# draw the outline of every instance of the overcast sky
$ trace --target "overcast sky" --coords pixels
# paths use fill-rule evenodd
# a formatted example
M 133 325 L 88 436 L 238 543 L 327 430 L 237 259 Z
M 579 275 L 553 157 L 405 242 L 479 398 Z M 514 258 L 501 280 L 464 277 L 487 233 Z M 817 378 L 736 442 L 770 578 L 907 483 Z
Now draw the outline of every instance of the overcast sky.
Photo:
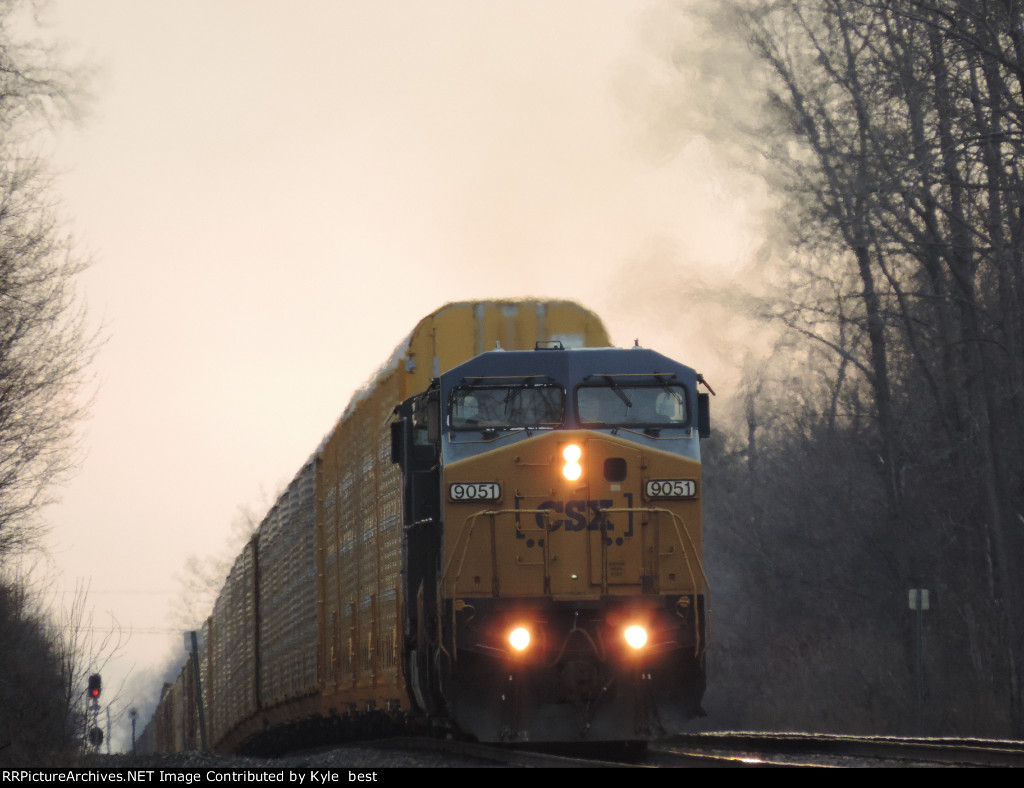
M 667 150 L 649 142 L 653 119 L 644 112 L 667 86 L 666 106 L 686 101 L 662 72 L 665 37 L 686 37 L 659 1 L 603 0 L 53 0 L 47 19 L 72 51 L 97 67 L 91 112 L 82 127 L 64 130 L 55 149 L 63 204 L 81 248 L 95 262 L 81 280 L 83 298 L 108 339 L 96 361 L 95 403 L 82 440 L 88 456 L 60 504 L 50 510 L 52 554 L 64 588 L 86 579 L 100 627 L 114 617 L 130 638 L 104 672 L 105 689 L 154 668 L 182 643 L 172 613 L 186 556 L 221 553 L 240 506 L 258 506 L 291 478 L 360 387 L 422 316 L 453 300 L 534 296 L 577 299 L 603 316 L 617 345 L 640 342 L 706 371 L 720 362 L 696 332 L 685 288 L 698 275 L 709 281 L 735 273 L 750 256 L 755 238 L 749 196 L 695 138 Z M 143 701 L 130 681 L 119 698 L 124 706 Z

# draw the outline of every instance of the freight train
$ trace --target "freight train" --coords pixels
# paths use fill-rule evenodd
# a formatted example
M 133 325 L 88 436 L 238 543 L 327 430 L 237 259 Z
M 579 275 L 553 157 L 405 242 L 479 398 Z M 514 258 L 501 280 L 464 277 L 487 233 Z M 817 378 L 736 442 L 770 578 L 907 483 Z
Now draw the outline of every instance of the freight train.
M 178 678 L 166 686 L 140 746 L 153 750 L 271 751 L 365 733 L 384 725 L 428 727 L 485 742 L 644 742 L 677 732 L 702 711 L 709 612 L 702 553 L 700 438 L 709 434 L 708 399 L 698 372 L 649 349 L 613 349 L 598 317 L 572 302 L 499 301 L 450 304 L 422 320 L 376 377 L 353 401 L 280 497 L 236 560 Z

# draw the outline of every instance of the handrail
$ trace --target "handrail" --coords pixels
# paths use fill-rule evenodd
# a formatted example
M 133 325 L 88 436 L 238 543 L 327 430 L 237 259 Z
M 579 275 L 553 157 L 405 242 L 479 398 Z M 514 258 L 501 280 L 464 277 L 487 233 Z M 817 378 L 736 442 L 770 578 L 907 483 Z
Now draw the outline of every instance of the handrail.
M 443 593 L 449 572 L 456 558 L 460 542 L 462 542 L 462 551 L 455 575 L 456 583 L 461 576 L 461 571 L 464 564 L 472 533 L 479 517 L 489 517 L 491 521 L 491 531 L 492 595 L 497 596 L 499 592 L 494 518 L 499 515 L 513 513 L 542 514 L 547 521 L 549 509 L 502 509 L 500 510 L 483 510 L 470 515 L 465 520 L 464 525 L 457 537 L 451 556 L 445 565 L 438 581 L 438 591 L 435 595 L 437 607 L 437 619 L 439 623 L 443 620 Z M 452 605 L 452 638 L 453 654 L 449 654 L 444 646 L 443 637 L 438 637 L 441 650 L 451 658 L 456 660 L 457 646 L 455 640 L 455 606 Z M 547 541 L 545 539 L 544 572 L 544 581 L 545 589 L 549 588 Z
M 704 614 L 708 630 L 711 622 L 710 599 L 710 585 L 694 541 L 681 516 L 672 510 L 661 507 L 612 507 L 601 509 L 601 593 L 608 593 L 608 560 L 605 515 L 617 513 L 632 514 L 668 515 L 684 558 L 692 587 L 704 595 Z M 465 562 L 472 535 L 480 518 L 489 517 L 491 537 L 491 594 L 496 597 L 500 595 L 497 561 L 496 529 L 495 518 L 501 515 L 514 515 L 533 514 L 543 516 L 545 524 L 543 528 L 527 529 L 517 526 L 520 531 L 535 530 L 550 534 L 550 509 L 517 509 L 483 509 L 466 517 L 463 527 L 456 538 L 456 543 L 438 581 L 437 612 L 439 624 L 443 616 L 443 591 L 454 563 L 458 560 L 454 575 L 457 586 Z M 542 564 L 530 564 L 534 566 L 542 565 L 544 573 L 544 595 L 550 595 L 550 539 L 544 539 Z M 695 656 L 700 656 L 707 647 L 700 634 L 700 610 L 694 611 Z M 455 641 L 455 605 L 452 609 L 452 641 L 453 653 L 457 648 Z M 440 649 L 447 654 L 441 637 Z M 656 565 L 655 570 L 659 575 L 660 588 L 660 567 Z
M 699 570 L 705 605 L 705 615 L 708 630 L 710 630 L 711 617 L 710 610 L 710 586 L 703 565 L 692 538 L 679 515 L 671 510 L 659 507 L 618 507 L 601 510 L 605 512 L 664 514 L 670 515 L 681 548 L 682 548 L 691 583 L 695 590 L 699 587 L 689 559 L 689 555 L 693 556 Z M 696 611 L 694 617 L 695 641 L 695 656 L 702 654 L 699 621 L 699 611 Z M 684 534 L 691 550 L 687 551 L 687 546 L 683 539 Z

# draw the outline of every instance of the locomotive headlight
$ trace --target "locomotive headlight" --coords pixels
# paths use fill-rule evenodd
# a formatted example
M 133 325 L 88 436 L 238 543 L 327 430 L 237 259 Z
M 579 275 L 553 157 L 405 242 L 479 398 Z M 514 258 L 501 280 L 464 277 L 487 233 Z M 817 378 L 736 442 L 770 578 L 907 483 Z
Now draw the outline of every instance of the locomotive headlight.
M 643 626 L 637 625 L 630 625 L 624 632 L 624 637 L 627 643 L 633 648 L 638 650 L 646 644 L 648 637 L 647 631 Z
M 578 481 L 582 475 L 582 468 L 580 461 L 582 454 L 582 449 L 577 444 L 568 444 L 563 450 L 562 454 L 565 461 L 562 471 L 564 477 L 569 481 Z
M 524 627 L 517 627 L 510 632 L 508 637 L 510 645 L 517 651 L 523 651 L 528 647 L 531 639 L 529 630 Z

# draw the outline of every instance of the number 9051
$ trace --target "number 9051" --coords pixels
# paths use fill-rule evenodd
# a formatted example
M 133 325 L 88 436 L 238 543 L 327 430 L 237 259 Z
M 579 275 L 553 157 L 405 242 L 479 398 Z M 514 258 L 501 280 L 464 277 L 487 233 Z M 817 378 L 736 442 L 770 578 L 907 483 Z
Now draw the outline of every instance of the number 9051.
M 696 496 L 697 489 L 695 480 L 689 479 L 663 479 L 659 480 L 647 480 L 645 490 L 647 498 L 691 498 Z
M 500 499 L 501 495 L 500 483 L 452 483 L 449 488 L 450 499 L 454 501 L 491 501 Z

